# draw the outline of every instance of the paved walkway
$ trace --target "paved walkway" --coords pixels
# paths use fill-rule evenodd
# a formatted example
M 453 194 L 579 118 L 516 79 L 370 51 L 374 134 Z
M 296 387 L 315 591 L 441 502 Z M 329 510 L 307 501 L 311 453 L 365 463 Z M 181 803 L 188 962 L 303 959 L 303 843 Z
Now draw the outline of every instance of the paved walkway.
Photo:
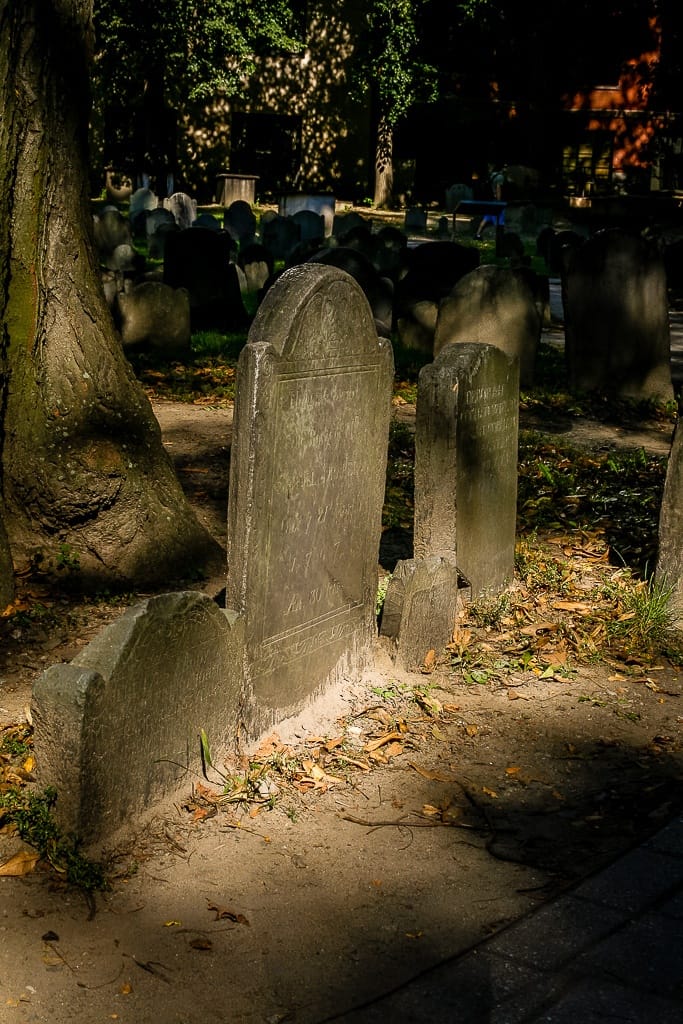
M 554 1024 L 596 1024 L 611 1020 L 633 1024 L 681 1024 L 683 1020 L 683 817 L 663 828 L 656 836 L 558 898 L 521 919 L 464 954 L 440 964 L 365 1005 L 328 1020 L 354 1024 Z

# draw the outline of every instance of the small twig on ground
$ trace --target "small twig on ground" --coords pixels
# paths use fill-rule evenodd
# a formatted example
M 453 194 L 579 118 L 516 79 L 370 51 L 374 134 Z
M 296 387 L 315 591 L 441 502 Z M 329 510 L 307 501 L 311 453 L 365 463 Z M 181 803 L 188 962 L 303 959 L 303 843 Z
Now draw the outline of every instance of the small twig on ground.
M 387 826 L 412 828 L 417 827 L 452 827 L 476 831 L 489 831 L 489 829 L 461 822 L 428 819 L 407 821 L 404 817 L 392 820 L 368 820 L 359 818 L 352 815 L 344 814 L 338 815 L 343 819 L 362 826 L 372 828 L 387 827 Z

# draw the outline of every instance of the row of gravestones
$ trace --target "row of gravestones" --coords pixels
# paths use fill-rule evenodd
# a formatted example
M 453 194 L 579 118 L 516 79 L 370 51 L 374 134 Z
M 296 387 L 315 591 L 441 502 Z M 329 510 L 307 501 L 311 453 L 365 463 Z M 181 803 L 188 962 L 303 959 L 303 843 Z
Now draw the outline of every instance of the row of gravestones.
M 114 272 L 106 285 L 125 348 L 144 344 L 164 350 L 169 357 L 181 355 L 189 346 L 190 330 L 243 331 L 249 322 L 241 296 L 244 291 L 266 292 L 273 282 L 275 261 L 283 260 L 287 268 L 310 260 L 339 267 L 357 279 L 370 303 L 379 334 L 387 338 L 396 332 L 402 344 L 428 352 L 453 340 L 493 341 L 504 337 L 507 350 L 520 356 L 523 382 L 529 383 L 547 307 L 544 279 L 527 269 L 478 268 L 479 251 L 447 241 L 425 242 L 410 247 L 407 234 L 392 226 L 373 232 L 367 220 L 354 213 L 334 217 L 331 237 L 324 239 L 324 217 L 304 209 L 287 218 L 273 213 L 263 214 L 259 239 L 255 237 L 256 221 L 248 204 L 238 200 L 225 211 L 224 229 L 210 215 L 182 230 L 179 226 L 190 207 L 176 196 L 176 210 L 137 208 L 131 199 L 133 231 L 145 229 L 150 251 L 154 252 L 153 240 L 162 233 L 164 268 L 159 280 L 144 279 L 135 284 L 132 274 L 123 284 Z M 135 270 L 130 223 L 117 210 L 104 210 L 96 224 L 101 261 L 113 270 Z M 450 303 L 449 315 L 443 318 L 435 347 L 435 336 L 439 306 L 463 277 L 465 281 Z M 121 262 L 126 251 L 130 262 Z
M 371 660 L 376 633 L 375 600 L 393 368 L 391 345 L 378 336 L 366 298 L 350 276 L 330 267 L 306 263 L 287 272 L 268 293 L 258 313 L 239 363 L 228 514 L 226 609 L 197 592 L 163 595 L 130 610 L 69 664 L 52 666 L 36 683 L 32 700 L 41 782 L 55 786 L 62 796 L 58 811 L 64 823 L 87 839 L 104 836 L 178 786 L 186 771 L 198 768 L 197 736 L 203 728 L 219 748 L 234 747 L 241 727 L 252 737 L 326 688 L 358 679 Z M 500 589 L 513 575 L 519 375 L 518 362 L 494 346 L 467 343 L 445 346 L 419 376 L 416 428 L 414 558 L 399 562 L 388 590 L 382 626 L 404 668 L 416 668 L 428 650 L 446 644 L 453 628 L 459 594 Z M 662 516 L 662 579 L 680 581 L 681 541 L 679 502 L 683 441 L 675 440 Z
M 247 202 L 235 201 L 225 212 L 223 230 L 217 219 L 205 214 L 200 226 L 192 200 L 181 193 L 166 200 L 168 210 L 139 205 L 136 192 L 131 200 L 133 226 L 143 224 L 151 240 L 169 219 L 162 281 L 146 281 L 116 293 L 119 325 L 125 345 L 152 344 L 172 355 L 189 346 L 190 330 L 245 331 L 249 321 L 241 295 L 246 290 L 264 294 L 275 278 L 273 270 L 276 259 L 290 266 L 311 260 L 336 266 L 354 276 L 369 300 L 378 331 L 384 338 L 395 334 L 404 345 L 434 354 L 451 342 L 469 341 L 500 345 L 520 359 L 522 385 L 531 385 L 543 326 L 549 322 L 547 279 L 524 267 L 480 267 L 478 250 L 445 240 L 410 245 L 406 234 L 393 226 L 374 231 L 360 215 L 352 213 L 334 217 L 331 236 L 325 240 L 325 217 L 305 209 L 287 217 L 268 212 L 262 219 L 259 239 L 254 215 Z M 565 351 L 569 386 L 575 391 L 604 389 L 632 397 L 671 398 L 666 263 L 652 242 L 619 230 L 601 231 L 589 240 L 572 231 L 556 232 L 547 227 L 538 237 L 538 248 L 551 271 L 562 276 L 566 336 Z M 115 210 L 101 216 L 100 235 L 106 225 L 110 251 L 116 252 L 130 224 Z M 141 189 L 148 205 L 155 201 L 153 194 Z
M 368 304 L 356 282 L 337 269 L 307 263 L 284 274 L 263 301 L 239 361 L 228 508 L 226 608 L 196 591 L 162 595 L 131 609 L 68 664 L 54 665 L 36 681 L 33 696 L 36 753 L 41 783 L 53 785 L 61 795 L 56 810 L 63 824 L 88 840 L 108 834 L 176 788 L 186 771 L 198 768 L 198 735 L 203 728 L 217 749 L 235 748 L 239 729 L 253 737 L 328 688 L 357 681 L 374 658 L 377 637 L 376 594 L 394 362 L 390 344 L 378 336 Z M 420 377 L 416 439 L 415 556 L 398 564 L 389 590 L 381 629 L 404 668 L 418 668 L 429 649 L 442 647 L 451 638 L 459 595 L 503 587 L 512 578 L 515 532 L 518 363 L 493 346 L 469 344 L 445 348 Z

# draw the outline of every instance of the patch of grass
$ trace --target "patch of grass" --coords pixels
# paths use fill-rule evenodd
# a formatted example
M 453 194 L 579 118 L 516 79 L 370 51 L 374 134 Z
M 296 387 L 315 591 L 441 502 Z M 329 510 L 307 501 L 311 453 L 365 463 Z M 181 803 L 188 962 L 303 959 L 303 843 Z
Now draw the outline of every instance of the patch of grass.
M 542 343 L 538 349 L 535 366 L 535 379 L 533 387 L 520 389 L 520 412 L 529 412 L 542 419 L 552 419 L 561 416 L 572 418 L 590 418 L 606 423 L 613 423 L 622 426 L 633 426 L 646 422 L 675 423 L 678 409 L 675 401 L 660 402 L 654 399 L 631 399 L 605 393 L 571 393 L 568 388 L 564 351 L 556 346 Z
M 216 331 L 202 331 L 193 333 L 191 341 L 191 347 L 194 354 L 198 357 L 222 357 L 223 362 L 236 368 L 239 355 L 246 342 L 246 333 L 234 333 L 226 334 Z
M 4 825 L 13 825 L 22 841 L 37 851 L 41 858 L 49 863 L 57 873 L 65 878 L 66 882 L 86 893 L 106 890 L 108 885 L 103 865 L 85 857 L 80 850 L 78 840 L 73 835 L 64 835 L 55 821 L 52 813 L 57 797 L 56 791 L 49 788 L 40 793 L 24 789 L 11 788 L 0 794 L 0 821 Z
M 532 535 L 520 538 L 515 551 L 515 572 L 529 591 L 547 590 L 559 594 L 564 594 L 570 586 L 574 572 L 569 564 L 560 560 L 549 553 L 547 546 Z
M 655 562 L 658 539 L 658 520 L 666 469 L 666 458 L 647 455 L 643 450 L 608 452 L 586 450 L 560 443 L 536 432 L 520 431 L 518 493 L 518 533 L 588 531 L 602 533 L 608 542 L 612 563 L 628 565 L 641 575 Z
M 486 594 L 481 595 L 469 605 L 468 610 L 469 617 L 476 625 L 486 628 L 498 628 L 509 614 L 512 606 L 512 601 L 510 593 L 505 591 L 500 593 Z
M 393 527 L 412 528 L 414 512 L 414 470 L 415 448 L 414 436 L 409 427 L 405 424 L 392 420 L 390 427 L 386 476 L 385 497 L 383 512 L 383 524 L 385 528 Z
M 0 756 L 3 760 L 24 759 L 29 755 L 32 748 L 32 728 L 27 724 L 22 725 L 12 725 L 4 727 L 2 731 L 2 736 L 0 740 Z
M 606 595 L 615 601 L 615 617 L 608 625 L 608 640 L 628 653 L 633 652 L 642 655 L 643 651 L 651 652 L 667 646 L 671 638 L 673 619 L 671 611 L 672 589 L 652 580 L 633 580 L 629 573 L 620 580 L 620 585 L 607 588 Z

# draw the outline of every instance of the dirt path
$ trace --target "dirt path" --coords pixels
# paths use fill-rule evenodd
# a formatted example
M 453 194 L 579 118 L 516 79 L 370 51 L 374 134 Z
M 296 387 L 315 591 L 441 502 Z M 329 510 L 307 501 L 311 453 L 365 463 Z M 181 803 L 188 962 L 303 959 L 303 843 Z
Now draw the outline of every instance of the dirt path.
M 224 767 L 225 774 L 242 777 L 251 797 L 240 806 L 218 799 L 225 780 L 190 780 L 179 798 L 105 852 L 111 858 L 112 888 L 91 906 L 42 867 L 22 878 L 0 877 L 0 1023 L 83 1024 L 111 1020 L 139 1024 L 209 1024 L 220 1021 L 315 1024 L 403 983 L 423 968 L 456 955 L 654 831 L 680 808 L 682 698 L 680 674 L 669 666 L 581 665 L 543 677 L 522 667 L 465 676 L 445 661 L 428 674 L 396 673 L 385 648 L 378 644 L 377 670 L 352 691 L 333 693 L 281 728 L 250 761 Z M 220 538 L 224 535 L 231 412 L 155 402 L 165 443 L 200 517 Z M 72 620 L 37 641 L 28 631 L 0 661 L 0 722 L 16 721 L 37 671 L 56 660 L 67 660 L 117 608 L 101 609 L 94 624 L 94 605 L 70 610 Z M 0 831 L 0 864 L 22 846 L 16 837 Z M 505 632 L 491 628 L 484 640 L 510 660 Z M 540 630 L 548 609 L 533 611 Z

